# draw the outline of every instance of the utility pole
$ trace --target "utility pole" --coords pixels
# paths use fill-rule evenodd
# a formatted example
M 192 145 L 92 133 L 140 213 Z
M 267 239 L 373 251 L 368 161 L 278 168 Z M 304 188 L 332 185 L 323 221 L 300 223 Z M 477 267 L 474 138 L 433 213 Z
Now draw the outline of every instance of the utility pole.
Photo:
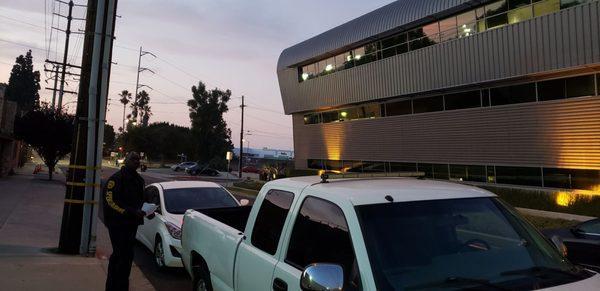
M 154 74 L 155 74 L 155 72 L 149 68 L 141 67 L 141 62 L 142 56 L 148 54 L 156 58 L 156 55 L 148 51 L 144 51 L 142 50 L 142 46 L 140 46 L 137 71 L 136 85 L 134 98 L 134 102 L 133 104 L 135 109 L 133 113 L 134 122 L 138 123 L 137 122 L 137 117 L 139 113 L 138 110 L 137 106 L 138 96 L 138 90 L 142 87 L 151 87 L 141 84 L 139 84 L 139 81 L 140 73 L 144 71 L 149 71 Z
M 59 249 L 62 253 L 87 255 L 95 253 L 95 229 L 100 193 L 100 173 L 102 157 L 102 142 L 108 91 L 111 63 L 116 13 L 117 0 L 88 0 L 87 17 L 82 58 L 81 71 L 76 116 L 75 130 L 69 168 L 66 179 L 66 189 L 59 245 Z
M 53 89 L 54 87 L 53 93 L 52 104 L 52 108 L 54 109 L 56 105 L 56 96 L 58 80 L 59 72 L 59 66 L 57 65 L 53 65 L 54 69 L 55 68 L 54 84 Z
M 238 178 L 242 178 L 243 157 L 243 151 L 244 121 L 244 108 L 246 107 L 244 101 L 244 97 L 242 94 L 242 102 L 240 106 L 241 108 L 241 119 L 240 140 L 240 152 L 239 161 Z
M 64 93 L 65 75 L 66 71 L 66 67 L 68 55 L 69 45 L 71 30 L 72 13 L 74 4 L 73 0 L 70 0 L 68 4 L 69 7 L 67 19 L 67 27 L 65 32 L 66 34 L 64 52 L 62 69 L 61 78 L 61 82 L 59 94 L 57 108 L 59 112 L 62 108 L 62 101 Z

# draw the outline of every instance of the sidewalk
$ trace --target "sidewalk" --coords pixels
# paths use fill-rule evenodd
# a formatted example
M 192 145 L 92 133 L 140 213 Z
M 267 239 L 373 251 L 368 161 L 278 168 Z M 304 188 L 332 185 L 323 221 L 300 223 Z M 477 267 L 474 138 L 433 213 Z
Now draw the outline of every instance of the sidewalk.
M 98 224 L 98 258 L 55 254 L 54 251 L 58 244 L 59 239 L 65 189 L 64 184 L 64 175 L 57 173 L 54 181 L 47 181 L 47 169 L 37 175 L 33 175 L 33 165 L 29 164 L 17 171 L 17 175 L 0 179 L 0 275 L 0 289 L 5 290 L 104 290 L 108 262 L 107 257 L 111 254 L 110 244 L 106 230 L 102 224 Z M 155 290 L 135 264 L 132 269 L 130 290 Z

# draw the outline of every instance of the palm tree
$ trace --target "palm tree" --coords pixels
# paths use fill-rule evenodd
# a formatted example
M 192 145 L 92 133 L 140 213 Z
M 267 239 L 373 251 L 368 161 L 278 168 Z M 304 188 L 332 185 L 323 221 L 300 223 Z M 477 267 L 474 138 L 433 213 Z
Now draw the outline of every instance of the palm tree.
M 125 131 L 125 121 L 126 115 L 125 117 L 126 111 L 126 105 L 130 102 L 132 94 L 127 91 L 129 90 L 124 90 L 118 95 L 121 97 L 120 101 L 123 105 L 124 106 L 123 113 L 123 122 L 122 131 Z

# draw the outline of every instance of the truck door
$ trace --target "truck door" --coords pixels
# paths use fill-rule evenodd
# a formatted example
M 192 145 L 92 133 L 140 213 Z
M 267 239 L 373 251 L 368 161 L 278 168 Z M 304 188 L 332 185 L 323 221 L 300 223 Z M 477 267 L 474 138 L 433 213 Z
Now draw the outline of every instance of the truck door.
M 287 290 L 300 291 L 300 277 L 305 267 L 314 263 L 331 263 L 340 265 L 344 272 L 344 290 L 362 290 L 360 276 L 347 222 L 342 211 L 336 204 L 319 198 L 308 196 L 303 202 L 298 213 L 292 230 L 287 248 L 283 247 L 283 253 L 280 260 L 275 269 L 272 283 L 287 286 Z
M 235 275 L 237 279 L 235 283 L 236 290 L 272 290 L 271 280 L 275 266 L 278 260 L 278 256 L 277 252 L 279 243 L 294 197 L 293 192 L 272 189 L 268 191 L 261 204 L 254 223 L 248 221 L 248 225 L 253 225 L 251 229 L 246 230 L 248 236 L 241 243 L 236 258 Z

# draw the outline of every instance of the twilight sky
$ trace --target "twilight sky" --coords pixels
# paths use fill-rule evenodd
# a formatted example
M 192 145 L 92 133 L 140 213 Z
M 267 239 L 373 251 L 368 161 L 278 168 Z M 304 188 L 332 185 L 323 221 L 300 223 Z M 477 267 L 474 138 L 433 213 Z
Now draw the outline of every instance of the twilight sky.
M 120 0 L 113 61 L 117 63 L 113 68 L 110 84 L 108 122 L 117 128 L 122 124 L 123 107 L 116 95 L 122 90 L 135 91 L 136 72 L 139 47 L 154 53 L 158 58 L 147 56 L 142 57 L 142 66 L 152 69 L 156 74 L 145 72 L 140 74 L 140 83 L 154 88 L 149 91 L 153 115 L 149 121 L 168 121 L 179 125 L 190 126 L 186 101 L 191 98 L 191 86 L 202 80 L 210 88 L 231 89 L 233 94 L 226 120 L 232 131 L 232 142 L 239 147 L 240 113 L 240 96 L 244 94 L 247 103 L 245 129 L 251 131 L 244 146 L 293 149 L 291 117 L 284 115 L 276 73 L 276 64 L 281 50 L 391 2 L 387 0 L 360 1 L 356 0 L 305 0 L 301 1 L 277 0 L 171 0 Z M 66 15 L 67 7 L 51 0 L 0 0 L 0 82 L 7 82 L 16 57 L 32 48 L 35 69 L 42 71 L 44 59 L 62 61 L 65 33 L 49 29 L 52 25 L 65 29 L 65 20 L 52 15 L 52 11 Z M 79 64 L 82 46 L 82 35 L 72 35 L 68 63 Z M 73 113 L 75 96 L 66 94 L 64 103 Z M 43 88 L 40 92 L 43 100 L 51 100 L 52 92 Z M 42 72 L 41 88 L 53 86 L 52 79 L 45 83 L 46 75 Z M 74 17 L 85 17 L 85 8 L 74 8 Z M 84 28 L 83 21 L 73 21 L 73 31 Z M 67 89 L 77 91 L 77 82 L 71 81 Z M 75 4 L 85 4 L 86 0 L 75 0 Z

